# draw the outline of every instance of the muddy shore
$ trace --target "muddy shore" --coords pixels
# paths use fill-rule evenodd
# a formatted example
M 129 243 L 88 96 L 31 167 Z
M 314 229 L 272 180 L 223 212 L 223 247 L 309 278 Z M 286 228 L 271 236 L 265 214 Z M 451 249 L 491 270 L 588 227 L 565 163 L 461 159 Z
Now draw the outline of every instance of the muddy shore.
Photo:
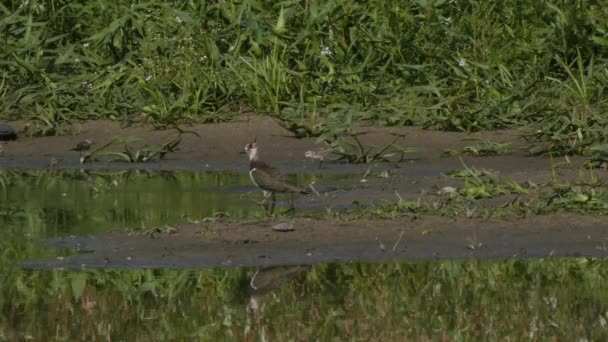
M 272 226 L 285 220 L 262 223 L 218 223 L 207 226 L 190 224 L 179 226 L 173 234 L 142 235 L 114 234 L 102 236 L 77 236 L 48 240 L 49 246 L 79 250 L 81 254 L 64 258 L 28 262 L 25 266 L 35 268 L 154 268 L 159 267 L 182 268 L 296 265 L 324 262 L 359 260 L 370 261 L 481 258 L 517 258 L 583 256 L 604 257 L 608 255 L 608 225 L 603 218 L 577 215 L 557 215 L 532 217 L 515 220 L 495 220 L 459 219 L 440 217 L 401 218 L 390 220 L 364 220 L 348 221 L 329 219 L 322 220 L 302 218 L 289 221 L 296 229 L 291 232 L 274 232 Z
M 161 234 L 154 236 L 119 233 L 101 236 L 84 236 L 66 237 L 46 241 L 53 247 L 76 249 L 87 253 L 59 259 L 34 261 L 25 264 L 30 267 L 103 268 L 251 266 L 312 263 L 339 260 L 366 260 L 460 258 L 554 257 L 561 256 L 605 256 L 608 227 L 603 216 L 560 214 L 551 216 L 535 216 L 505 220 L 453 218 L 426 216 L 413 218 L 348 220 L 329 218 L 287 218 L 276 221 L 223 222 L 201 225 L 186 224 L 177 226 L 175 234 Z M 372 181 L 365 186 L 378 189 L 371 198 L 376 201 L 393 199 L 396 191 L 406 198 L 415 199 L 422 190 L 447 184 L 440 174 L 463 167 L 459 157 L 442 157 L 444 149 L 459 149 L 475 143 L 474 139 L 498 142 L 514 141 L 514 146 L 524 145 L 515 132 L 508 131 L 477 133 L 473 134 L 429 131 L 417 128 L 385 128 L 361 127 L 361 141 L 367 145 L 380 145 L 393 141 L 395 134 L 404 136 L 397 143 L 402 146 L 417 149 L 400 163 L 375 165 L 334 163 L 319 164 L 304 158 L 305 151 L 324 148 L 313 139 L 298 139 L 268 118 L 248 117 L 235 122 L 181 127 L 198 134 L 184 134 L 178 150 L 162 160 L 135 164 L 104 161 L 80 164 L 78 152 L 69 150 L 84 139 L 93 139 L 99 147 L 117 136 L 136 136 L 142 139 L 141 146 L 160 144 L 175 136 L 175 131 L 133 126 L 123 129 L 117 122 L 99 121 L 75 124 L 77 135 L 54 137 L 20 138 L 16 141 L 3 142 L 4 154 L 0 158 L 0 169 L 47 169 L 51 158 L 58 160 L 53 169 L 109 169 L 113 170 L 130 169 L 176 171 L 223 171 L 246 172 L 248 165 L 242 150 L 245 144 L 256 138 L 265 160 L 287 173 L 317 173 L 364 174 L 368 171 L 388 170 L 395 177 Z M 531 157 L 523 152 L 491 157 L 465 157 L 461 159 L 470 167 L 491 169 L 514 180 L 548 181 L 551 177 L 552 160 L 545 157 Z M 285 220 L 294 225 L 293 232 L 276 232 L 272 226 Z M 556 170 L 565 180 L 578 177 L 578 168 Z M 340 199 L 345 203 L 357 200 L 355 192 Z M 24 128 L 25 122 L 11 122 L 18 129 Z M 581 160 L 573 159 L 574 166 Z

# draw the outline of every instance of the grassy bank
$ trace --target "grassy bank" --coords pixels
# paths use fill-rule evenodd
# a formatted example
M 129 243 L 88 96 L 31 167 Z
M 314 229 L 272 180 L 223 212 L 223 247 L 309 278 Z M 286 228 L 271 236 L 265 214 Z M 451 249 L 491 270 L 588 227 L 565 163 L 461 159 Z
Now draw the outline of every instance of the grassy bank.
M 599 131 L 606 126 L 604 87 L 608 80 L 605 57 L 608 51 L 608 9 L 600 2 L 553 1 L 538 3 L 519 1 L 496 3 L 469 1 L 378 1 L 370 3 L 302 1 L 278 3 L 271 1 L 216 2 L 106 1 L 101 2 L 34 1 L 11 1 L 0 6 L 2 38 L 0 88 L 0 117 L 6 119 L 27 118 L 35 121 L 34 134 L 65 134 L 67 123 L 75 119 L 111 118 L 126 121 L 143 113 L 146 122 L 161 127 L 184 121 L 211 122 L 229 120 L 239 113 L 252 111 L 278 117 L 300 135 L 345 132 L 353 122 L 366 120 L 385 125 L 414 125 L 451 130 L 479 130 L 509 127 L 528 127 L 527 138 L 547 143 L 540 149 L 560 153 L 585 153 L 591 146 L 606 141 Z

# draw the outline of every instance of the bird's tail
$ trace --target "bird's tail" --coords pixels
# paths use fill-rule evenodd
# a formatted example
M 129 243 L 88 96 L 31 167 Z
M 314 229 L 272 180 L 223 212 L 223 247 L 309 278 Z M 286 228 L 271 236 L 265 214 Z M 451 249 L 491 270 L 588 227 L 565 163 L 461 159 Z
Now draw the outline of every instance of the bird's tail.
M 300 188 L 299 191 L 299 193 L 307 195 L 311 193 L 312 192 L 308 189 L 304 188 Z
M 296 193 L 305 194 L 309 194 L 312 192 L 308 189 L 303 187 L 291 185 L 290 183 L 289 191 Z

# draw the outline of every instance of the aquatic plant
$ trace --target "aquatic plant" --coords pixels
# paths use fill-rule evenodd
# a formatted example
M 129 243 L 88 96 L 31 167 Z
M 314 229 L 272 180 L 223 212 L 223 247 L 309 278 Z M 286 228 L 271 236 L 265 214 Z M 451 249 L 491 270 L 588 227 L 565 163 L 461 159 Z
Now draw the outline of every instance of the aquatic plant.
M 115 138 L 106 144 L 92 151 L 83 153 L 80 159 L 81 163 L 85 163 L 99 158 L 110 157 L 114 160 L 132 163 L 138 163 L 147 162 L 156 159 L 163 159 L 165 155 L 171 152 L 174 152 L 181 141 L 181 133 L 174 138 L 157 146 L 146 145 L 139 149 L 133 148 L 131 144 L 142 141 L 141 138 L 132 136 L 130 137 L 121 137 Z M 115 145 L 121 145 L 124 151 L 114 151 L 113 148 Z

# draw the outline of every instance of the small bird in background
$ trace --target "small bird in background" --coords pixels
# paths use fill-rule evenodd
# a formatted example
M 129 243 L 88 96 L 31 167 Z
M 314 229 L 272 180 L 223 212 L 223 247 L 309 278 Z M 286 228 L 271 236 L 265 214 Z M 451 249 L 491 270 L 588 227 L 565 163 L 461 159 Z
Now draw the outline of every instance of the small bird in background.
M 260 160 L 258 147 L 256 141 L 253 142 L 245 146 L 245 151 L 249 158 L 250 164 L 250 177 L 255 186 L 263 190 L 264 198 L 262 203 L 265 209 L 269 211 L 267 200 L 271 197 L 270 212 L 273 213 L 276 198 L 274 193 L 289 193 L 293 195 L 294 193 L 307 194 L 311 193 L 308 189 L 292 184 L 288 180 L 287 175 L 281 173 L 264 162 Z M 291 203 L 293 210 L 293 197 Z
M 69 151 L 76 151 L 80 152 L 81 155 L 83 151 L 84 152 L 90 150 L 91 146 L 95 143 L 93 139 L 86 139 L 80 142 L 73 148 Z
M 95 144 L 94 140 L 92 139 L 85 139 L 77 144 L 74 148 L 71 149 L 71 151 L 79 151 L 80 163 L 83 164 L 87 158 L 87 156 L 83 157 L 82 153 L 87 151 L 90 150 L 91 146 Z
M 305 157 L 314 161 L 314 160 L 318 160 L 320 161 L 319 166 L 319 168 L 321 168 L 325 157 L 329 156 L 333 151 L 333 149 L 329 148 L 327 149 L 323 149 L 318 151 L 314 151 L 310 150 L 305 152 Z

